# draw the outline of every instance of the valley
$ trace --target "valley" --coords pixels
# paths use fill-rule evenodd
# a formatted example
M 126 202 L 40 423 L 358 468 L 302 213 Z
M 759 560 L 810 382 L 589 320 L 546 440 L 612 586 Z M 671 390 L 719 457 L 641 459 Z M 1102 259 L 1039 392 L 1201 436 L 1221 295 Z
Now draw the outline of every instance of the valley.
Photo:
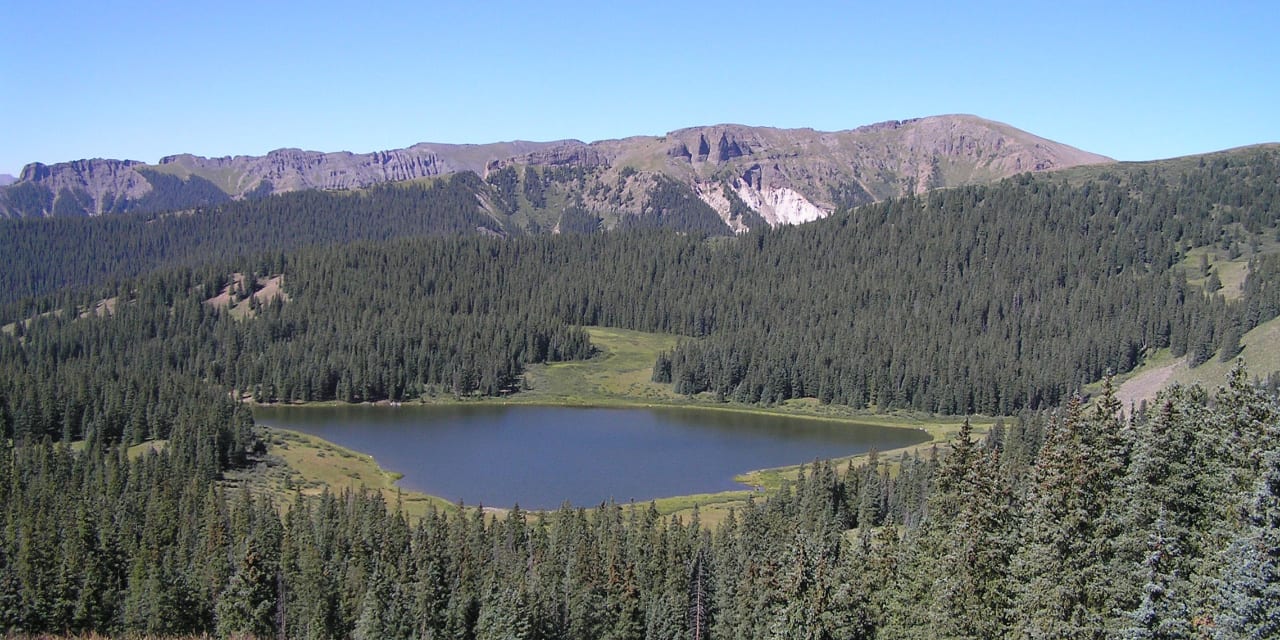
M 108 3 L 8 2 L 3 14 L 0 132 L 0 640 L 1247 640 L 1280 638 L 1280 160 L 1279 3 L 783 3 L 392 3 Z
M 1131 631 L 1158 580 L 1181 608 L 1164 618 L 1188 629 L 1232 615 L 1228 589 L 1249 583 L 1257 541 L 1274 534 L 1280 271 L 1280 156 L 1271 145 L 1152 163 L 1108 163 L 1049 172 L 1070 153 L 1039 167 L 990 121 L 942 118 L 881 124 L 836 134 L 716 126 L 636 140 L 506 147 L 466 151 L 485 168 L 339 190 L 247 182 L 234 160 L 173 159 L 167 172 L 140 165 L 35 168 L 2 194 L 26 213 L 0 223 L 0 328 L 0 630 L 52 633 L 321 637 L 496 637 L 527 623 L 548 637 L 642 637 L 645 624 L 672 638 L 712 624 L 718 637 L 766 637 L 811 605 L 824 637 L 1005 637 L 1023 629 L 1062 629 L 1055 592 L 1080 604 L 1071 619 L 1099 638 Z M 453 502 L 501 475 L 523 488 L 567 479 L 574 506 L 540 494 L 529 503 L 460 508 Z M 130 196 L 40 190 L 81 170 L 139 189 Z M 774 456 L 714 467 L 722 453 L 764 431 L 785 436 L 753 446 Z M 839 436 L 842 442 L 786 454 L 802 430 Z M 442 487 L 447 500 L 401 486 L 422 464 L 457 478 L 408 479 L 418 488 Z M 438 415 L 499 417 L 505 423 L 427 422 Z M 604 486 L 655 472 L 676 484 Z M 877 183 L 850 156 L 875 150 Z M 320 426 L 293 425 L 347 445 L 279 426 L 309 413 Z M 1152 556 L 1150 540 L 1166 540 L 1179 554 Z M 660 430 L 658 417 L 690 428 L 680 437 Z M 907 435 L 849 444 L 856 432 Z M 546 464 L 534 479 L 515 471 Z M 684 617 L 703 602 L 707 618 Z M 390 166 L 410 156 L 373 158 Z
M 584 361 L 532 366 L 526 374 L 529 387 L 503 398 L 459 400 L 451 397 L 424 397 L 426 405 L 494 408 L 526 406 L 643 409 L 655 407 L 701 410 L 730 415 L 737 413 L 756 417 L 754 422 L 800 418 L 825 421 L 834 429 L 871 425 L 926 433 L 927 442 L 900 448 L 877 446 L 878 454 L 889 461 L 905 454 L 922 454 L 931 446 L 944 445 L 959 431 L 961 419 L 900 412 L 877 414 L 798 399 L 770 408 L 747 405 L 727 405 L 708 396 L 690 397 L 673 394 L 667 386 L 650 381 L 653 358 L 676 343 L 673 336 L 594 327 L 586 329 L 599 353 Z M 267 428 L 267 458 L 260 464 L 231 478 L 234 485 L 247 483 L 286 499 L 295 486 L 314 494 L 325 488 L 337 492 L 365 487 L 382 492 L 389 505 L 399 499 L 411 516 L 421 517 L 427 504 L 449 509 L 452 503 L 395 485 L 399 474 L 383 469 L 366 454 L 352 452 L 315 436 L 285 429 Z M 659 514 L 690 517 L 696 507 L 703 522 L 714 526 L 732 509 L 741 509 L 750 495 L 779 489 L 784 479 L 794 480 L 800 464 L 809 464 L 814 460 L 804 457 L 782 468 L 752 470 L 732 478 L 744 486 L 736 490 L 705 494 L 654 496 Z M 866 453 L 852 456 L 835 456 L 838 470 L 866 462 Z M 989 419 L 973 420 L 974 433 L 985 434 L 993 422 Z M 290 420 L 291 408 L 283 407 L 268 414 L 279 420 Z M 488 501 L 489 510 L 503 511 L 504 502 Z M 593 507 L 601 498 L 581 506 Z

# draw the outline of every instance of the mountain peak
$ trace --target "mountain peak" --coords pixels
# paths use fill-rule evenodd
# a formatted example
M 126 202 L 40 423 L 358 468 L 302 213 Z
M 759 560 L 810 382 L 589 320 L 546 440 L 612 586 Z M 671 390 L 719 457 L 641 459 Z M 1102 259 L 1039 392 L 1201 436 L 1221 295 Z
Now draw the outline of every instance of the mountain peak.
M 811 220 L 841 208 L 932 188 L 993 181 L 1016 173 L 1111 162 L 1108 158 L 1056 143 L 998 122 L 963 113 L 883 122 L 830 133 L 807 128 L 786 129 L 726 123 L 677 129 L 662 136 L 640 136 L 587 143 L 576 140 L 535 142 L 521 140 L 483 144 L 418 143 L 405 148 L 365 153 L 312 151 L 295 148 L 276 149 L 262 156 L 237 155 L 210 158 L 189 154 L 166 155 L 154 166 L 131 160 L 81 160 L 53 165 L 29 164 L 11 187 L 0 187 L 0 215 L 14 216 L 74 213 L 93 215 L 139 209 L 157 180 L 168 180 L 165 197 L 146 200 L 156 206 L 184 202 L 184 188 L 207 202 L 212 187 L 231 198 L 310 189 L 345 190 L 469 171 L 482 175 L 510 166 L 576 167 L 605 182 L 585 195 L 584 204 L 596 208 L 640 207 L 590 195 L 618 182 L 622 168 L 665 176 L 685 184 L 734 227 L 733 201 L 740 200 L 771 224 Z M 38 197 L 9 198 L 4 194 L 22 185 L 32 185 Z

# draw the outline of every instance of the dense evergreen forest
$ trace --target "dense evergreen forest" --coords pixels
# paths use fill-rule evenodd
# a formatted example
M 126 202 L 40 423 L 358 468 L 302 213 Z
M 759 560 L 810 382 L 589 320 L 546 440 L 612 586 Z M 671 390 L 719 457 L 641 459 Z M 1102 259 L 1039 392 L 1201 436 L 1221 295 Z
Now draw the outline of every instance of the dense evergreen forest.
M 1250 151 L 1219 156 L 1174 172 L 1138 165 L 1095 176 L 1032 176 L 861 207 L 805 226 L 713 239 L 661 223 L 701 224 L 696 205 L 674 191 L 654 227 L 602 234 L 574 209 L 575 231 L 554 236 L 462 236 L 496 220 L 476 207 L 475 175 L 357 194 L 300 194 L 218 205 L 218 211 L 153 217 L 8 222 L 0 235 L 10 258 L 0 346 L 0 630 L 371 638 L 967 637 L 1274 637 L 1280 617 L 1280 463 L 1277 403 L 1238 370 L 1219 393 L 1177 388 L 1125 419 L 1110 392 L 1085 411 L 1073 391 L 1164 346 L 1195 361 L 1231 353 L 1242 332 L 1280 313 L 1280 259 L 1259 250 L 1276 232 L 1280 206 L 1280 155 Z M 262 447 L 242 399 L 360 401 L 519 393 L 527 364 L 590 357 L 586 324 L 676 333 L 689 338 L 655 364 L 655 376 L 682 391 L 763 404 L 804 396 L 855 406 L 1018 416 L 977 442 L 967 430 L 942 453 L 880 459 L 844 472 L 819 462 L 792 486 L 748 506 L 715 531 L 631 505 L 492 518 L 477 510 L 438 512 L 414 523 L 372 494 L 329 495 L 280 503 L 227 485 L 226 472 L 252 463 Z M 1210 244 L 1252 261 L 1238 300 L 1189 284 L 1179 264 L 1188 248 Z M 530 197 L 509 174 L 486 186 L 507 197 Z M 399 230 L 365 230 L 372 214 L 404 223 Z M 168 443 L 159 452 L 129 455 L 126 448 L 151 439 Z
M 481 180 L 470 172 L 435 181 L 406 185 L 388 184 L 357 193 L 306 191 L 223 203 L 215 207 L 198 207 L 173 213 L 125 214 L 95 218 L 75 217 L 31 218 L 0 220 L 0 252 L 7 256 L 9 267 L 0 273 L 0 304 L 41 298 L 66 287 L 88 287 L 116 281 L 128 281 L 158 268 L 203 264 L 236 256 L 256 256 L 269 251 L 280 252 L 308 246 L 422 235 L 457 235 L 485 230 L 496 233 L 502 229 L 497 221 L 482 211 L 475 196 Z
M 1175 355 L 1190 354 L 1193 366 L 1223 348 L 1236 349 L 1239 334 L 1280 313 L 1275 259 L 1259 259 L 1251 265 L 1247 299 L 1239 305 L 1208 297 L 1183 282 L 1184 271 L 1170 269 L 1191 246 L 1219 245 L 1236 255 L 1273 236 L 1280 217 L 1280 156 L 1270 153 L 1221 160 L 1169 181 L 1155 171 L 1130 171 L 1125 180 L 1111 173 L 1077 186 L 1051 176 L 1025 176 L 993 185 L 943 190 L 864 207 L 822 222 L 753 235 L 720 254 L 707 248 L 712 285 L 694 289 L 706 301 L 696 322 L 659 328 L 708 339 L 687 342 L 657 364 L 659 377 L 690 393 L 705 391 L 749 403 L 808 396 L 855 406 L 904 406 L 936 412 L 1007 414 L 1022 407 L 1055 405 L 1081 384 L 1100 378 L 1106 370 L 1127 371 L 1149 350 L 1170 346 Z M 685 292 L 693 283 L 679 282 L 663 289 Z M 721 272 L 717 259 L 733 268 Z
M 290 303 L 264 306 L 252 321 L 231 323 L 210 308 L 199 322 L 220 323 L 236 338 L 196 338 L 190 327 L 170 325 L 158 341 L 193 341 L 204 356 L 192 360 L 200 378 L 240 390 L 266 389 L 266 400 L 402 400 L 441 384 L 461 393 L 505 394 L 518 382 L 522 363 L 586 356 L 590 350 L 566 325 L 605 325 L 695 337 L 655 363 L 656 376 L 684 393 L 708 392 L 739 402 L 770 403 L 806 396 L 857 407 L 910 408 L 943 413 L 1009 414 L 1024 407 L 1050 407 L 1107 371 L 1127 372 L 1150 350 L 1166 347 L 1198 364 L 1216 353 L 1238 351 L 1239 335 L 1280 312 L 1277 259 L 1255 254 L 1242 300 L 1231 301 L 1186 283 L 1184 269 L 1173 269 L 1189 247 L 1213 244 L 1234 255 L 1251 254 L 1274 234 L 1280 214 L 1280 154 L 1257 151 L 1223 155 L 1175 174 L 1140 165 L 1073 184 L 1060 177 L 1027 175 L 991 186 L 942 190 L 840 213 L 826 220 L 709 243 L 699 234 L 638 229 L 623 233 L 495 238 L 421 235 L 475 229 L 473 174 L 421 187 L 383 187 L 366 194 L 292 194 L 244 204 L 240 215 L 180 216 L 145 222 L 139 219 L 15 221 L 12 286 L 22 292 L 64 284 L 69 276 L 33 266 L 41 256 L 64 257 L 70 273 L 111 262 L 72 243 L 100 232 L 114 239 L 138 224 L 155 246 L 128 245 L 121 268 L 147 270 L 175 259 L 212 225 L 235 221 L 268 244 L 319 246 L 181 271 L 160 269 L 144 287 L 158 295 L 138 301 L 134 281 L 12 302 L 0 321 L 13 321 L 114 297 L 159 314 L 176 300 L 188 305 L 213 296 L 232 271 L 283 276 Z M 410 238 L 378 243 L 326 244 L 367 223 L 371 211 L 420 224 Z M 189 259 L 207 261 L 238 250 L 246 236 L 212 234 Z M 287 239 L 314 214 L 313 234 Z M 666 212 L 692 196 L 667 193 Z M 346 211 L 342 202 L 367 203 Z
M 817 462 L 793 484 L 736 512 L 714 530 L 634 505 L 488 516 L 479 509 L 431 513 L 414 523 L 376 494 L 347 493 L 279 503 L 213 482 L 216 452 L 201 445 L 209 435 L 180 415 L 166 450 L 135 458 L 99 444 L 80 453 L 48 442 L 6 447 L 0 466 L 0 628 L 30 632 L 197 633 L 298 638 L 1102 638 L 1269 638 L 1280 632 L 1280 407 L 1237 372 L 1216 395 L 1181 387 L 1162 395 L 1150 411 L 1125 419 L 1109 393 L 1089 412 L 1073 400 L 1056 412 L 1028 414 L 976 441 L 965 428 L 944 455 L 871 460 L 844 473 Z
M 146 197 L 154 206 L 137 213 L 125 213 L 95 218 L 71 217 L 0 219 L 0 254 L 7 256 L 7 268 L 0 272 L 0 305 L 26 300 L 30 303 L 66 287 L 90 288 L 117 281 L 128 281 L 157 269 L 199 265 L 236 256 L 254 257 L 267 252 L 288 252 L 299 248 L 407 237 L 481 235 L 508 237 L 557 230 L 562 233 L 593 233 L 602 230 L 602 214 L 621 221 L 620 228 L 654 228 L 708 235 L 729 235 L 730 229 L 686 186 L 661 176 L 643 203 L 644 217 L 613 211 L 588 211 L 580 202 L 570 201 L 562 209 L 550 210 L 546 190 L 569 184 L 581 189 L 587 171 L 577 167 L 524 168 L 523 189 L 516 170 L 510 167 L 491 173 L 485 181 L 472 172 L 410 183 L 389 183 L 354 192 L 298 191 L 267 197 L 253 194 L 238 202 L 210 196 L 190 199 L 216 187 L 194 188 L 200 178 L 193 176 L 186 182 L 165 174 L 146 171 L 156 189 Z M 163 202 L 189 202 L 181 208 L 163 208 Z M 518 212 L 521 208 L 537 210 L 538 216 Z M 752 223 L 766 226 L 757 215 Z M 622 205 L 615 195 L 610 204 Z

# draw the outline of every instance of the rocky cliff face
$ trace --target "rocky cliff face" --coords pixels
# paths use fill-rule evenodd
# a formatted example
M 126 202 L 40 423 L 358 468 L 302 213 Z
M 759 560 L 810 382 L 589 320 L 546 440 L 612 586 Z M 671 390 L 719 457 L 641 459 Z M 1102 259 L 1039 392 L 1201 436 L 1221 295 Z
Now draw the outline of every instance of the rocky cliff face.
M 682 129 L 660 137 L 644 136 L 596 142 L 514 142 L 479 145 L 419 144 L 403 149 L 362 154 L 281 149 L 264 155 L 208 158 L 186 154 L 165 157 L 155 166 L 132 161 L 85 160 L 54 165 L 30 164 L 14 184 L 0 189 L 0 215 L 99 214 L 136 209 L 148 202 L 174 203 L 175 197 L 145 199 L 157 174 L 207 181 L 232 198 L 308 189 L 358 189 L 385 182 L 403 181 L 467 171 L 485 176 L 508 167 L 534 167 L 555 177 L 573 169 L 574 186 L 564 186 L 572 200 L 592 209 L 612 208 L 624 213 L 638 213 L 643 200 L 635 195 L 637 173 L 662 174 L 685 184 L 736 230 L 746 226 L 734 212 L 726 188 L 770 225 L 800 223 L 822 217 L 837 209 L 938 187 L 987 182 L 1025 171 L 1041 171 L 1111 161 L 1004 125 L 972 116 L 941 116 L 907 121 L 893 121 L 840 132 L 720 125 Z
M 143 165 L 133 160 L 112 160 L 92 159 L 49 165 L 34 163 L 25 166 L 18 178 L 0 194 L 0 215 L 53 215 L 58 212 L 86 215 L 97 215 L 111 211 L 116 198 L 141 198 L 151 191 L 151 183 L 133 168 Z M 26 192 L 43 196 L 39 205 L 28 198 L 26 210 L 18 210 L 10 194 L 23 186 L 31 186 Z M 73 206 L 60 209 L 55 206 L 59 198 L 64 198 Z
M 357 154 L 346 152 L 326 153 L 296 149 L 280 149 L 259 157 L 251 156 L 208 158 L 186 154 L 161 158 L 161 169 L 181 175 L 198 175 L 212 181 L 235 198 L 259 188 L 265 181 L 272 193 L 311 189 L 337 190 L 358 189 L 385 182 L 403 181 L 467 171 L 482 173 L 492 161 L 552 148 L 561 143 L 518 142 L 481 145 L 455 145 L 422 143 L 403 149 Z
M 632 166 L 661 172 L 687 182 L 732 227 L 737 228 L 721 186 L 726 186 L 771 225 L 803 223 L 830 214 L 834 210 L 910 193 L 921 193 L 933 188 L 989 182 L 1027 171 L 1044 171 L 1113 160 L 1044 139 L 1003 124 L 971 116 L 959 115 L 886 122 L 841 132 L 720 125 L 677 130 L 662 137 L 598 142 L 588 146 L 598 149 L 604 166 Z

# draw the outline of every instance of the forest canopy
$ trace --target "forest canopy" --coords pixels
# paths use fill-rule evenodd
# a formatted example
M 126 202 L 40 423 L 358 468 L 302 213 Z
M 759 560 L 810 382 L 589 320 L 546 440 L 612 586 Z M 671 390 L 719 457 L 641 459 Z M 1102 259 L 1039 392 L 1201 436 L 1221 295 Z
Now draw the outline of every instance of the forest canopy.
M 0 227 L 10 260 L 0 330 L 0 630 L 28 633 L 90 632 L 311 638 L 672 637 L 1273 637 L 1279 620 L 1280 412 L 1273 396 L 1238 367 L 1219 392 L 1175 386 L 1147 407 L 1123 412 L 1110 381 L 1089 408 L 1074 393 L 1085 383 L 1134 368 L 1154 348 L 1199 362 L 1237 347 L 1240 335 L 1280 313 L 1280 258 L 1272 252 L 1280 210 L 1280 155 L 1249 150 L 1175 168 L 1135 165 L 1095 174 L 1027 175 L 993 185 L 942 190 L 845 211 L 811 224 L 715 239 L 688 227 L 710 222 L 705 211 L 674 189 L 654 203 L 664 214 L 629 231 L 600 233 L 589 212 L 573 210 L 561 235 L 505 235 L 475 208 L 477 175 L 353 194 L 299 194 L 217 205 L 217 212 L 103 220 L 16 221 Z M 483 510 L 439 510 L 415 521 L 374 493 L 290 493 L 285 503 L 231 484 L 235 473 L 257 462 L 264 446 L 244 400 L 410 400 L 432 392 L 463 397 L 519 393 L 527 365 L 591 357 L 591 325 L 679 334 L 685 340 L 655 363 L 655 376 L 683 393 L 707 393 L 726 401 L 773 403 L 803 396 L 860 407 L 1006 415 L 981 439 L 967 425 L 945 449 L 869 459 L 843 469 L 818 461 L 780 491 L 749 503 L 715 529 L 634 505 L 488 516 Z M 1187 251 L 1211 246 L 1249 265 L 1238 293 L 1188 282 Z M 490 186 L 506 198 L 539 197 L 516 172 L 496 173 Z M 403 223 L 399 230 L 366 227 L 373 221 Z M 140 456 L 130 445 L 156 443 Z

